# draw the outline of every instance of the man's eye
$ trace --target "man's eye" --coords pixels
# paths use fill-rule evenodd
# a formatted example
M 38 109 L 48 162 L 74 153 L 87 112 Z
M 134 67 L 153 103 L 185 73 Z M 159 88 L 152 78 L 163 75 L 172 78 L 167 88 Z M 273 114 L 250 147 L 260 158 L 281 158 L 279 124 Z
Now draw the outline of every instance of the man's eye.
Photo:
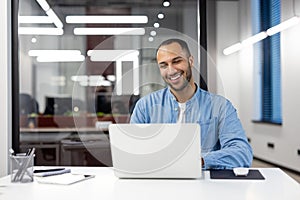
M 181 60 L 176 60 L 172 62 L 175 64 L 177 64 L 181 62 Z
M 161 65 L 159 67 L 162 69 L 164 69 L 168 66 L 166 65 Z

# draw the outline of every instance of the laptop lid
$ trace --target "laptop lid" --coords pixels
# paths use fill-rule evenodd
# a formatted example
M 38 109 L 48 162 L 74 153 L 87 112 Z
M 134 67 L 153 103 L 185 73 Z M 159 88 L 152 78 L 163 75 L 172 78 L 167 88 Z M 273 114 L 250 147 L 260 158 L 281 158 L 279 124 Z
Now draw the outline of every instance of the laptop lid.
M 201 165 L 200 128 L 199 124 L 187 124 L 181 123 L 179 124 L 111 124 L 109 127 L 109 132 L 113 165 L 116 176 L 122 178 L 201 178 Z

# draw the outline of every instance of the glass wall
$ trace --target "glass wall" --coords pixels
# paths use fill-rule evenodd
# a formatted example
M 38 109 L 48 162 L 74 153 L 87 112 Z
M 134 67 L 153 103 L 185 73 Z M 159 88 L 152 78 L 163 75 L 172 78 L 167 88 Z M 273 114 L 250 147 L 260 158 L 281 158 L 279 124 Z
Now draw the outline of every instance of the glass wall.
M 106 0 L 19 0 L 18 5 L 18 55 L 12 55 L 19 59 L 18 66 L 18 76 L 19 88 L 19 145 L 20 151 L 25 151 L 29 148 L 36 147 L 35 165 L 87 165 L 110 166 L 111 162 L 107 128 L 109 123 L 128 123 L 131 113 L 136 101 L 143 95 L 166 86 L 160 76 L 155 59 L 156 48 L 163 40 L 173 37 L 185 39 L 188 43 L 197 62 L 194 71 L 198 74 L 200 68 L 198 62 L 200 48 L 198 44 L 199 18 L 198 0 L 171 1 L 167 4 L 160 0 Z

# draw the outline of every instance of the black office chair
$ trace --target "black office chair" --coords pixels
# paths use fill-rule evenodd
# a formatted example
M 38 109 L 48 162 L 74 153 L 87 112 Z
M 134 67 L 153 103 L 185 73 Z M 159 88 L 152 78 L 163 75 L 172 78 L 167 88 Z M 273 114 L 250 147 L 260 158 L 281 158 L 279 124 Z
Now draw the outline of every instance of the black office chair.
M 35 99 L 31 97 L 31 95 L 23 93 L 20 93 L 19 96 L 19 103 L 20 115 L 25 115 L 34 113 L 37 114 L 39 113 L 39 107 L 38 103 Z

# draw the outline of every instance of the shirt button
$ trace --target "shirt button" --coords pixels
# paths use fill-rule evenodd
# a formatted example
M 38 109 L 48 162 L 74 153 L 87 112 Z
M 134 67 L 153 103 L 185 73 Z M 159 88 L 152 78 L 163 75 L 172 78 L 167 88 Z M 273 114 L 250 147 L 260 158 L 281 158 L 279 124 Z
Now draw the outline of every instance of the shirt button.
M 176 111 L 179 109 L 177 108 L 173 109 Z

